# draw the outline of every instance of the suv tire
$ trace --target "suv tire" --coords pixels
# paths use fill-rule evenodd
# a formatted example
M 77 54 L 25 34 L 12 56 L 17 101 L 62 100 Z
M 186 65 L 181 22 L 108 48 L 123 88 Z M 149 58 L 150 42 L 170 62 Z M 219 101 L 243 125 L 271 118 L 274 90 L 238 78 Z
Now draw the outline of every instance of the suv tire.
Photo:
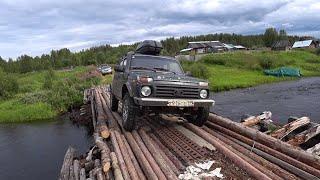
M 111 92 L 110 95 L 111 96 L 110 99 L 111 110 L 115 112 L 119 109 L 118 108 L 119 100 L 117 99 L 116 98 Z
M 133 99 L 128 95 L 130 94 L 126 93 L 123 99 L 122 108 L 122 124 L 124 129 L 128 131 L 132 131 L 134 129 L 135 123 L 135 114 L 136 108 Z
M 196 113 L 198 114 L 191 116 L 193 117 L 188 118 L 188 121 L 193 124 L 200 127 L 204 125 L 207 120 L 209 116 L 209 111 L 210 113 L 209 107 L 199 107 Z

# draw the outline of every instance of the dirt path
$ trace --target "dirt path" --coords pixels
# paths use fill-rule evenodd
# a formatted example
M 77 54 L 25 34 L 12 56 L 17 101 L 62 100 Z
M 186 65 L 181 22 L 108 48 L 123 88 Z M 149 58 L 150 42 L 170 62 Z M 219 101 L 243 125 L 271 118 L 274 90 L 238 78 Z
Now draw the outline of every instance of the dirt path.
M 218 114 L 232 119 L 238 122 L 243 114 L 251 114 L 253 115 L 258 114 L 264 111 L 272 111 L 274 121 L 281 123 L 286 123 L 289 116 L 306 116 L 311 117 L 312 121 L 320 123 L 320 77 L 315 77 L 313 78 L 304 78 L 297 81 L 284 82 L 259 86 L 252 88 L 235 90 L 213 94 L 213 99 L 217 102 L 212 111 Z

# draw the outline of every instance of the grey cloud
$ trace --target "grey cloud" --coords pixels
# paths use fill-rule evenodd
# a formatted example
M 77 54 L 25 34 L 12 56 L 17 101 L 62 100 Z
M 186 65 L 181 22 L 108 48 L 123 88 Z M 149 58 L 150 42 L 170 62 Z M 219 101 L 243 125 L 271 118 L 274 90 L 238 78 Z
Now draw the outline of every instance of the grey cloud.
M 52 49 L 57 49 L 65 47 L 75 50 L 105 43 L 112 44 L 128 43 L 148 39 L 162 39 L 166 37 L 226 32 L 231 33 L 253 34 L 262 33 L 266 27 L 271 26 L 287 29 L 289 33 L 308 33 L 319 36 L 320 8 L 316 0 L 307 0 L 306 4 L 295 0 L 279 0 L 259 2 L 255 0 L 186 0 L 182 1 L 174 0 L 153 1 L 149 0 L 130 0 L 126 1 L 112 0 L 93 0 L 89 1 L 81 0 L 27 0 L 1 0 L 0 5 L 0 56 L 5 57 L 16 57 L 24 53 L 35 55 L 47 53 Z

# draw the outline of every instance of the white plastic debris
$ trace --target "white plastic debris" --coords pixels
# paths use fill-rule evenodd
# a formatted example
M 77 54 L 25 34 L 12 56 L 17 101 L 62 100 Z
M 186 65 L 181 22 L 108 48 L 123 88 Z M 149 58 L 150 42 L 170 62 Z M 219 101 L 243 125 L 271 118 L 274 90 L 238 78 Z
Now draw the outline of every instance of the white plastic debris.
M 314 146 L 308 149 L 307 148 L 307 152 L 315 155 L 320 156 L 320 143 L 319 143 Z
M 192 165 L 187 167 L 185 172 L 184 173 L 179 175 L 179 179 L 186 180 L 199 180 L 208 177 L 212 177 L 223 178 L 223 174 L 221 174 L 221 168 L 217 168 L 211 171 L 209 171 L 213 163 L 216 163 L 213 161 L 206 161 L 208 162 L 199 163 L 195 163 L 195 166 Z
M 204 170 L 209 170 L 213 163 L 216 163 L 213 161 L 206 161 L 208 162 L 199 163 L 195 163 L 196 166 Z

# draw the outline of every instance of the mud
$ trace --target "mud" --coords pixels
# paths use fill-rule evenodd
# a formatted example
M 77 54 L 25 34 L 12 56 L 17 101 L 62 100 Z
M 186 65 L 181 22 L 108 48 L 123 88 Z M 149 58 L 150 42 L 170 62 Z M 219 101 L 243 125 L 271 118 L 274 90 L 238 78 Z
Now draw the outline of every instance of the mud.
M 218 93 L 213 93 L 212 98 L 216 101 L 216 105 L 210 110 L 213 112 L 222 116 L 227 117 L 235 121 L 240 121 L 241 117 L 246 114 L 256 115 L 264 111 L 272 111 L 272 118 L 276 123 L 285 124 L 290 116 L 297 116 L 295 117 L 308 116 L 314 122 L 320 123 L 320 79 L 318 76 L 313 78 L 303 78 L 299 80 L 263 85 L 251 88 L 241 89 Z

